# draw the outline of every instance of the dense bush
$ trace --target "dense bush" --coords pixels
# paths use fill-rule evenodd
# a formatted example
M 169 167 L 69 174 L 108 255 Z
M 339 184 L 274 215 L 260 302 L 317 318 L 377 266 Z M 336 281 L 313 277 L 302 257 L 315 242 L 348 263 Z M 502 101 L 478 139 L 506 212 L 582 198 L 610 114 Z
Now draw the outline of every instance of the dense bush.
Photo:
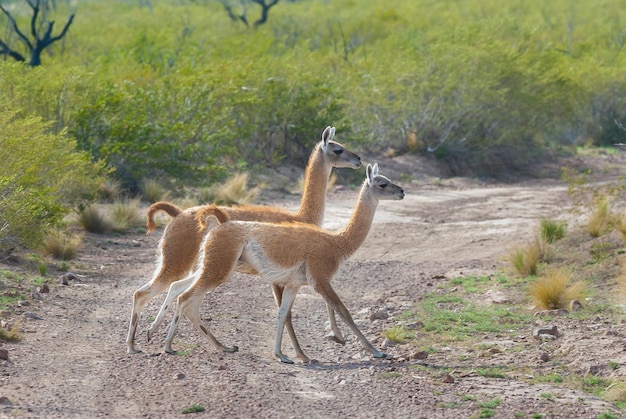
M 84 200 L 91 200 L 105 173 L 101 164 L 91 163 L 88 154 L 75 152 L 75 143 L 62 133 L 56 134 L 48 133 L 50 124 L 43 122 L 40 118 L 23 116 L 19 112 L 0 111 L 0 191 L 0 258 L 9 255 L 15 250 L 25 246 L 33 248 L 40 245 L 50 229 L 59 223 L 70 207 L 75 206 Z
M 173 0 L 145 3 L 94 0 L 78 4 L 76 20 L 64 42 L 49 49 L 44 68 L 29 71 L 7 61 L 0 61 L 0 105 L 8 103 L 50 122 L 55 133 L 67 128 L 80 147 L 116 169 L 115 175 L 133 190 L 146 177 L 165 183 L 208 183 L 225 178 L 228 172 L 287 161 L 303 165 L 310 149 L 326 125 L 336 125 L 344 143 L 376 154 L 391 148 L 397 153 L 432 154 L 448 163 L 453 172 L 460 175 L 492 175 L 526 167 L 551 149 L 584 144 L 606 145 L 625 140 L 615 121 L 626 123 L 626 93 L 624 41 L 620 22 L 626 18 L 625 0 L 503 2 L 495 0 L 442 1 L 340 0 L 329 2 L 282 2 L 273 9 L 269 21 L 254 31 L 232 23 L 218 2 Z M 59 2 L 55 14 L 67 16 L 69 3 Z M 17 15 L 18 22 L 26 22 L 29 16 Z

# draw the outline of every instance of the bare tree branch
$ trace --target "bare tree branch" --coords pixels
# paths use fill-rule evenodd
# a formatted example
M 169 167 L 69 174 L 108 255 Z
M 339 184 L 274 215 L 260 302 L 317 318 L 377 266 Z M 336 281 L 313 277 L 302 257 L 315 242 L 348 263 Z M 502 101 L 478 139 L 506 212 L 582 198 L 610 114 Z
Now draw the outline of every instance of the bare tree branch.
M 52 32 L 54 27 L 54 21 L 46 20 L 45 11 L 46 2 L 43 5 L 45 9 L 41 9 L 42 4 L 40 0 L 26 0 L 27 4 L 31 7 L 33 14 L 30 23 L 30 29 L 33 40 L 32 42 L 19 28 L 15 20 L 8 10 L 0 3 L 0 10 L 7 16 L 11 23 L 13 30 L 18 36 L 27 46 L 30 54 L 30 59 L 28 63 L 31 66 L 37 66 L 41 64 L 41 55 L 42 51 L 54 42 L 63 38 L 66 34 L 76 15 L 72 14 L 69 18 L 60 34 L 56 36 L 52 36 Z M 0 53 L 10 56 L 19 61 L 25 61 L 23 56 L 11 48 L 4 42 L 0 41 Z
M 254 22 L 254 27 L 257 27 L 262 24 L 266 23 L 266 22 L 268 18 L 269 10 L 279 2 L 279 0 L 272 0 L 268 3 L 266 4 L 265 0 L 250 0 L 254 3 L 258 4 L 262 7 L 261 16 L 259 19 Z

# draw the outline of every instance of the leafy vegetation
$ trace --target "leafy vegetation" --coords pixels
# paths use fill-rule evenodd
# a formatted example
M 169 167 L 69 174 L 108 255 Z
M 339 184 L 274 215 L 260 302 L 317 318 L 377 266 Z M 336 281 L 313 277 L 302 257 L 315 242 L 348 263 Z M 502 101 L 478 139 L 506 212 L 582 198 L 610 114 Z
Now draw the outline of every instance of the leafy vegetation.
M 76 143 L 62 132 L 57 134 L 49 133 L 51 125 L 34 116 L 26 116 L 17 111 L 4 110 L 0 105 L 0 197 L 0 258 L 24 247 L 36 248 L 40 246 L 50 230 L 58 225 L 68 210 L 67 205 L 76 204 L 92 197 L 105 173 L 102 165 L 92 163 L 87 154 L 75 151 Z

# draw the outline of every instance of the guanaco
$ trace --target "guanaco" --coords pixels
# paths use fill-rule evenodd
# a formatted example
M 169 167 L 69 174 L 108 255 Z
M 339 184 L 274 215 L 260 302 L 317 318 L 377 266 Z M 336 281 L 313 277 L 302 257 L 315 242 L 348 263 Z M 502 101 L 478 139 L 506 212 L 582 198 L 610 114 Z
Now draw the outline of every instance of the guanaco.
M 206 229 L 199 230 L 194 217 L 207 206 L 196 206 L 183 211 L 174 204 L 161 201 L 151 205 L 147 212 L 147 235 L 156 228 L 154 217 L 157 212 L 164 211 L 173 218 L 166 228 L 159 244 L 159 254 L 157 266 L 151 280 L 135 291 L 127 340 L 127 353 L 141 353 L 134 345 L 136 331 L 140 315 L 148 302 L 164 291 L 173 283 L 188 275 L 193 269 Z M 268 222 L 296 221 L 318 225 L 322 225 L 325 207 L 325 198 L 328 181 L 333 167 L 358 169 L 362 164 L 359 156 L 349 150 L 343 145 L 333 140 L 336 128 L 328 126 L 323 132 L 321 140 L 312 151 L 306 169 L 302 200 L 299 212 L 293 213 L 275 207 L 263 206 L 236 206 L 219 208 L 233 220 L 252 220 Z M 332 330 L 330 338 L 340 343 L 346 343 L 336 324 L 334 313 L 328 308 L 329 318 Z M 272 288 L 277 303 L 280 304 L 282 288 L 278 284 Z M 247 273 L 255 273 L 243 264 L 239 264 L 238 270 Z M 287 325 L 290 336 L 296 336 L 292 333 L 291 318 Z M 293 346 L 300 347 L 296 340 Z
M 279 306 L 277 330 L 274 352 L 276 357 L 286 364 L 294 362 L 282 353 L 282 338 L 284 329 L 299 288 L 310 284 L 323 298 L 329 307 L 338 312 L 363 345 L 376 358 L 387 358 L 386 354 L 378 350 L 368 341 L 355 324 L 350 313 L 331 286 L 331 281 L 343 262 L 356 252 L 368 235 L 379 200 L 400 200 L 404 198 L 404 190 L 378 172 L 378 164 L 366 167 L 366 178 L 361 188 L 355 209 L 346 227 L 336 232 L 331 232 L 314 225 L 295 222 L 269 223 L 231 220 L 223 222 L 227 215 L 220 207 L 205 207 L 197 212 L 196 217 L 201 226 L 207 223 L 212 225 L 204 240 L 198 262 L 198 269 L 191 275 L 193 282 L 178 296 L 176 312 L 166 337 L 165 352 L 174 353 L 171 344 L 182 315 L 186 316 L 197 330 L 223 352 L 237 352 L 238 346 L 227 347 L 221 344 L 201 322 L 199 312 L 205 294 L 227 281 L 235 270 L 238 262 L 242 261 L 257 271 L 264 280 L 283 289 Z M 307 362 L 309 358 L 305 356 L 303 361 Z

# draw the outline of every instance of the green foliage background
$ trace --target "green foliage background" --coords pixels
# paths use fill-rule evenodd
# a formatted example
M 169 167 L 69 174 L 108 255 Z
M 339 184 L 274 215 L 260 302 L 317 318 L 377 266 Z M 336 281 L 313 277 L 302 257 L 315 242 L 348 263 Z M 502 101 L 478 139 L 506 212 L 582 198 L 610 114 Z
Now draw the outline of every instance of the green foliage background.
M 42 67 L 31 69 L 7 59 L 0 61 L 0 109 L 18 109 L 23 117 L 39 116 L 53 134 L 66 132 L 94 161 L 103 160 L 126 186 L 134 189 L 143 178 L 157 178 L 174 186 L 207 184 L 222 179 L 234 168 L 252 170 L 286 160 L 302 164 L 326 125 L 337 126 L 339 140 L 358 150 L 379 154 L 391 147 L 398 153 L 430 154 L 448 163 L 454 175 L 497 175 L 503 171 L 524 169 L 551 151 L 566 152 L 581 144 L 607 145 L 624 141 L 624 133 L 614 121 L 626 121 L 626 60 L 624 54 L 626 0 L 508 0 L 415 0 L 321 0 L 283 1 L 270 10 L 269 22 L 255 30 L 230 21 L 219 1 L 157 0 L 146 2 L 87 0 L 76 3 L 58 2 L 50 17 L 61 25 L 73 11 L 77 14 L 67 36 L 44 53 Z M 22 27 L 27 27 L 30 11 L 23 1 L 12 1 L 12 12 Z M 249 3 L 248 19 L 256 19 L 260 9 Z

